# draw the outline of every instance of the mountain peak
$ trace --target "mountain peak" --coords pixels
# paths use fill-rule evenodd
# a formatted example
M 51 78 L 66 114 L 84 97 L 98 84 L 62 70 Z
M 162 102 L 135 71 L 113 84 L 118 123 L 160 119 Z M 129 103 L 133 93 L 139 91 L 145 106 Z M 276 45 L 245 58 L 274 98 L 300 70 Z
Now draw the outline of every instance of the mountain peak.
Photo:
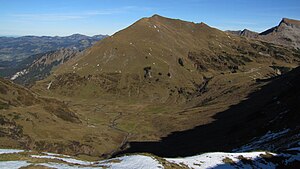
M 300 26 L 300 21 L 298 20 L 291 19 L 287 18 L 283 18 L 280 23 L 279 25 L 282 25 L 280 24 L 285 23 L 287 25 L 293 25 Z
M 163 18 L 163 16 L 157 14 L 153 14 L 155 15 L 151 16 L 151 18 Z
M 243 29 L 242 32 L 249 32 L 247 31 L 253 32 L 251 30 L 247 29 Z
M 163 16 L 156 14 L 154 14 L 154 15 L 146 19 L 158 21 L 162 21 L 171 20 L 177 20 L 175 19 L 174 19 Z
M 258 36 L 258 33 L 247 29 L 245 29 L 239 33 L 241 34 L 239 35 L 244 36 L 250 38 L 254 38 Z
M 73 34 L 67 37 L 74 38 L 84 38 L 88 37 L 88 36 L 77 33 L 75 34 Z

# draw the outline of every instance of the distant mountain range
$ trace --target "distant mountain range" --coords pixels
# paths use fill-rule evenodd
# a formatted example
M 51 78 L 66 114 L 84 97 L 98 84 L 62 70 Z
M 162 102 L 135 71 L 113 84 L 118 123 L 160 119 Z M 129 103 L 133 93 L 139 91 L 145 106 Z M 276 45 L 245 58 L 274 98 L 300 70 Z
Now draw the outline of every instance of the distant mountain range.
M 229 32 L 229 33 L 237 35 L 246 37 L 251 38 L 257 38 L 259 34 L 259 33 L 252 31 L 251 31 L 247 29 L 243 29 L 245 30 L 231 31 L 227 31 L 225 32 Z
M 51 71 L 58 66 L 75 57 L 80 55 L 81 52 L 78 50 L 70 48 L 63 48 L 56 51 L 53 51 L 39 54 L 31 56 L 22 61 L 17 64 L 17 66 L 10 68 L 12 69 L 7 69 L 7 77 L 10 77 L 10 79 L 17 83 L 27 86 L 34 84 L 35 81 L 41 80 L 45 78 L 49 75 L 50 75 Z
M 33 36 L 11 37 L 0 37 L 0 61 L 7 61 L 22 60 L 32 55 L 37 54 L 53 51 L 63 48 L 73 48 L 78 50 L 82 50 L 94 44 L 96 42 L 108 36 L 106 35 L 96 35 L 91 37 L 79 34 L 74 34 L 70 36 L 61 37 L 57 36 L 51 37 L 53 36 Z
M 91 37 L 79 34 L 75 34 L 73 35 L 64 37 L 38 36 L 10 37 L 0 37 L 0 76 L 8 78 L 13 80 L 18 83 L 25 85 L 29 85 L 33 83 L 37 80 L 40 80 L 49 75 L 53 67 L 57 66 L 62 63 L 73 57 L 78 53 L 83 50 L 91 46 L 98 41 L 108 36 L 106 35 L 96 35 Z
M 286 46 L 290 46 L 295 48 L 300 49 L 300 21 L 298 20 L 283 18 L 279 24 L 279 25 L 260 33 L 258 33 L 245 29 L 242 31 L 227 31 L 227 32 L 241 36 L 247 37 L 250 38 L 255 38 L 263 40 L 269 42 Z

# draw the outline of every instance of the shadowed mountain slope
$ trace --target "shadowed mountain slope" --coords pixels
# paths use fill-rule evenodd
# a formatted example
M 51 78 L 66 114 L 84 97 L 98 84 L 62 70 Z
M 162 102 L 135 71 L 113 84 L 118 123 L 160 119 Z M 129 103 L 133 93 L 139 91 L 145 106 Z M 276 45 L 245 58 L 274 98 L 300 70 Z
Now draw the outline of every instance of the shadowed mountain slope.
M 229 151 L 243 145 L 251 140 L 256 141 L 245 148 L 240 149 L 240 151 L 259 150 L 265 150 L 281 152 L 292 147 L 297 147 L 300 138 L 299 133 L 300 124 L 298 119 L 300 118 L 299 96 L 300 74 L 300 66 L 290 72 L 277 78 L 262 81 L 258 79 L 258 83 L 262 83 L 267 82 L 268 84 L 264 86 L 259 90 L 250 94 L 246 99 L 235 105 L 230 106 L 230 108 L 213 116 L 214 122 L 204 125 L 198 126 L 190 130 L 179 132 L 175 132 L 167 136 L 156 142 L 131 142 L 127 150 L 121 153 L 129 153 L 146 152 L 161 156 L 168 157 L 189 156 L 198 154 L 202 152 L 215 151 Z M 282 134 L 277 136 L 271 133 L 282 132 Z M 264 137 L 258 137 L 264 135 Z M 267 135 L 270 135 L 268 139 Z

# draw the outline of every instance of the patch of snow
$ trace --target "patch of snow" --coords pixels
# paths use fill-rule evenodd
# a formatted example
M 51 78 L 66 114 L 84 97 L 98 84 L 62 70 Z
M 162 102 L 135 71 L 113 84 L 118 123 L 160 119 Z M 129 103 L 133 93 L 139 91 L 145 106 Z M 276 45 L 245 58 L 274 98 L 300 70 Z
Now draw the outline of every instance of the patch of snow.
M 64 157 L 66 158 L 60 157 L 49 155 L 31 155 L 32 158 L 38 158 L 51 159 L 55 159 L 59 160 L 72 164 L 87 165 L 92 165 L 93 163 L 94 162 L 89 162 L 75 159 L 71 158 Z
M 156 25 L 153 26 L 156 30 L 157 26 Z
M 10 154 L 24 152 L 24 150 L 10 149 L 0 149 L 0 154 Z
M 273 140 L 282 136 L 288 132 L 289 130 L 290 129 L 286 129 L 276 133 L 270 131 L 266 133 L 266 134 L 261 137 L 253 139 L 253 141 L 248 144 L 245 145 L 237 149 L 232 150 L 235 152 L 240 152 L 249 151 L 257 149 L 260 149 L 263 144 Z
M 147 156 L 141 155 L 132 155 L 128 156 L 125 156 L 108 160 L 106 160 L 102 162 L 100 162 L 100 166 L 103 166 L 114 169 L 160 169 L 164 168 L 155 158 Z M 114 162 L 111 160 L 118 160 L 121 162 Z
M 69 156 L 60 154 L 51 153 L 43 152 L 44 155 L 31 155 L 32 158 L 57 159 L 66 163 L 57 163 L 53 162 L 43 163 L 32 163 L 24 161 L 4 161 L 0 162 L 0 168 L 9 169 L 16 169 L 21 167 L 25 167 L 30 165 L 50 167 L 50 168 L 69 169 L 93 169 L 97 168 L 120 169 L 164 169 L 163 165 L 154 157 L 143 155 L 130 155 L 99 161 L 91 162 L 74 159 Z M 176 164 L 182 167 L 187 167 L 195 169 L 214 168 L 227 168 L 231 169 L 240 168 L 262 168 L 275 169 L 276 165 L 269 161 L 267 161 L 260 155 L 267 155 L 267 152 L 259 152 L 228 153 L 222 152 L 207 153 L 199 155 L 189 157 L 179 158 L 163 158 L 167 161 L 171 163 Z M 284 164 L 288 164 L 295 161 L 300 161 L 300 147 L 295 147 L 287 150 L 291 151 L 299 151 L 296 153 L 294 152 L 290 154 L 285 153 L 277 154 L 268 152 L 268 154 L 279 157 L 283 159 Z M 16 153 L 24 151 L 22 150 L 18 150 L 0 149 L 0 152 L 7 153 Z M 265 137 L 267 138 L 278 135 L 278 133 L 268 133 Z M 279 133 L 283 133 L 283 131 Z
M 299 161 L 300 161 L 300 147 L 296 147 L 288 149 L 288 151 L 294 151 L 288 154 L 286 153 L 282 153 L 278 155 L 276 156 L 278 157 L 282 157 L 284 160 L 285 158 L 284 163 L 286 165 L 287 165 L 292 162 Z
M 300 147 L 296 147 L 288 149 L 290 151 L 299 151 L 300 153 Z M 298 145 L 300 143 L 299 141 Z
M 270 54 L 261 52 L 259 52 L 260 55 L 265 56 L 270 56 Z
M 26 161 L 0 161 L 0 168 L 3 169 L 18 169 L 22 167 L 25 167 L 30 165 L 31 164 Z
M 15 79 L 24 75 L 28 73 L 29 72 L 25 69 L 21 71 L 16 73 L 12 76 L 10 80 L 15 80 Z
M 249 76 L 251 79 L 256 80 L 256 78 L 252 76 Z
M 45 152 L 42 153 L 45 154 L 49 156 L 60 157 L 65 157 L 69 158 L 72 156 L 60 154 Z
M 52 84 L 52 80 L 47 86 L 47 90 L 49 90 Z
M 300 153 L 296 153 L 298 154 L 292 154 L 294 155 L 288 154 L 284 154 L 280 155 L 283 156 L 288 159 L 285 160 L 285 163 L 286 165 L 292 162 L 296 161 L 300 161 Z
M 247 168 L 251 169 L 253 166 L 257 166 L 253 168 L 275 168 L 277 167 L 273 164 L 271 163 L 267 163 L 259 156 L 266 153 L 264 152 L 260 152 L 238 153 L 230 153 L 217 152 L 213 153 L 206 153 L 201 155 L 183 158 L 164 158 L 169 162 L 174 163 L 180 165 L 180 166 L 185 165 L 189 167 L 190 168 L 199 169 L 219 167 L 228 168 L 236 168 L 237 166 L 234 165 L 229 163 L 225 163 L 224 160 L 227 158 L 231 159 L 236 165 L 240 160 L 239 158 L 241 157 L 248 160 L 252 160 L 253 164 L 252 165 L 245 163 L 238 163 L 238 168 Z M 256 160 L 260 158 L 262 162 L 259 162 L 259 160 Z
M 77 166 L 73 166 L 75 165 L 71 166 L 66 164 L 63 164 L 50 162 L 48 163 L 40 163 L 36 164 L 36 166 L 40 165 L 41 166 L 49 167 L 50 168 L 65 169 L 93 169 L 97 168 L 99 169 L 99 167 L 89 167 Z
M 252 69 L 244 73 L 250 73 L 258 71 L 260 68 L 250 68 Z

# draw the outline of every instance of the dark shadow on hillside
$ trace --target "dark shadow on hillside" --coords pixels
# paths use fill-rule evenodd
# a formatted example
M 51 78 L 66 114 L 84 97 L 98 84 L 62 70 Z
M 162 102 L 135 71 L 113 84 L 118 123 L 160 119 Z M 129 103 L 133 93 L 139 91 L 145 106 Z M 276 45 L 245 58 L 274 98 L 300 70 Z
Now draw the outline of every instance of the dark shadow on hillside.
M 247 97 L 248 99 L 243 101 L 236 105 L 231 106 L 228 110 L 218 113 L 213 118 L 217 120 L 209 124 L 198 126 L 189 130 L 178 132 L 174 132 L 163 138 L 158 142 L 129 142 L 130 147 L 112 156 L 116 156 L 127 153 L 147 152 L 164 157 L 169 157 L 190 156 L 199 154 L 203 152 L 224 151 L 229 151 L 246 143 L 254 137 L 262 135 L 269 130 L 278 130 L 287 127 L 293 127 L 299 125 L 299 113 L 295 114 L 300 110 L 299 102 L 300 104 L 300 93 L 298 87 L 300 84 L 300 68 L 297 68 L 292 71 L 276 79 L 274 79 L 260 90 L 252 93 Z M 285 110 L 290 110 L 286 117 L 280 119 L 280 121 L 275 120 L 272 124 L 268 123 Z

